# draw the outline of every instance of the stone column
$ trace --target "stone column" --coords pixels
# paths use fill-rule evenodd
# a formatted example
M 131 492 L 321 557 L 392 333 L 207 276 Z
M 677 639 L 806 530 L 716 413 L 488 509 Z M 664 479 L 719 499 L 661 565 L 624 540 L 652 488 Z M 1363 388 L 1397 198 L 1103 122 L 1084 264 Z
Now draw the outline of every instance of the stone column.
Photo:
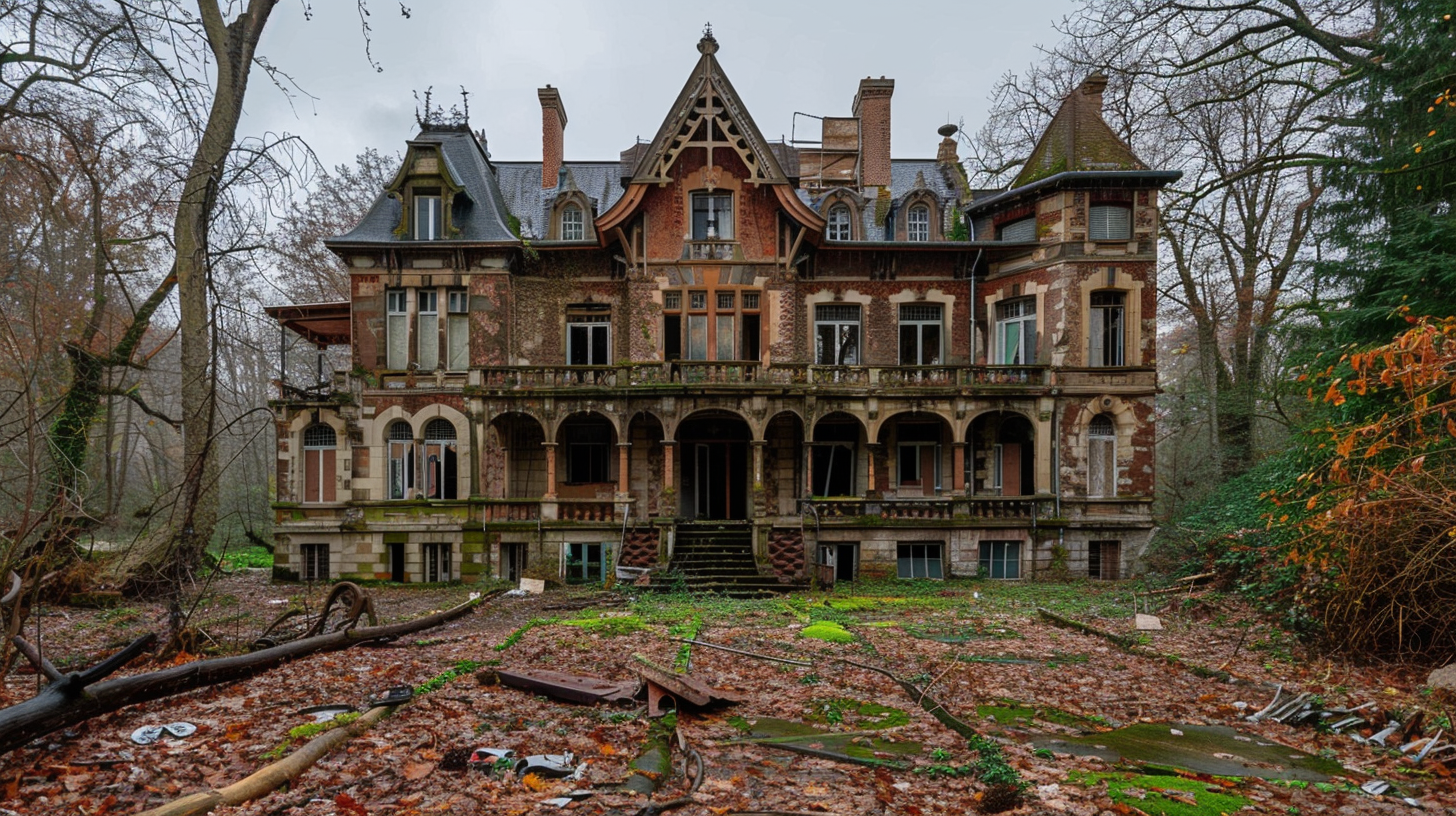
M 661 443 L 663 447 L 663 493 L 673 498 L 666 500 L 669 504 L 676 501 L 677 482 L 676 478 L 675 453 L 678 441 L 664 439 Z M 676 509 L 674 505 L 672 515 L 676 515 Z
M 547 470 L 546 477 L 546 492 L 542 498 L 554 501 L 557 497 L 557 459 L 556 454 L 559 443 L 551 442 L 542 442 L 546 455 L 546 466 Z
M 765 451 L 767 444 L 767 440 L 752 440 L 753 464 L 752 498 L 754 511 L 753 515 L 767 515 L 766 500 L 766 492 L 764 482 Z
M 617 492 L 620 497 L 626 497 L 630 493 L 629 466 L 631 443 L 627 442 L 618 442 L 619 454 L 619 470 Z
M 879 498 L 876 486 L 876 454 L 879 444 L 866 444 L 867 460 L 867 485 L 865 494 L 866 498 Z
M 814 495 L 813 488 L 813 480 L 814 446 L 806 444 L 805 447 L 805 498 L 812 499 Z
M 954 495 L 959 496 L 965 493 L 965 442 L 953 442 L 953 464 L 952 483 Z

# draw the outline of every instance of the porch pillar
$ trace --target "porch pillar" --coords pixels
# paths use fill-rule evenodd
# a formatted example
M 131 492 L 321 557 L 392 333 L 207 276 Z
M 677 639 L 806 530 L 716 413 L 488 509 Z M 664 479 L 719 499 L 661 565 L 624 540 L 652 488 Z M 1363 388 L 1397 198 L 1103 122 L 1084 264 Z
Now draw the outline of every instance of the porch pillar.
M 557 499 L 557 487 L 556 468 L 557 462 L 556 455 L 558 443 L 552 442 L 542 442 L 546 456 L 546 477 L 547 483 L 546 492 L 543 496 L 544 499 L 553 500 Z
M 629 492 L 629 464 L 631 443 L 627 442 L 618 442 L 619 456 L 619 470 L 617 490 L 619 496 L 626 496 Z
M 956 441 L 953 445 L 953 465 L 952 482 L 954 495 L 959 496 L 965 493 L 965 443 Z
M 661 443 L 663 447 L 663 487 L 664 493 L 676 494 L 676 484 L 675 451 L 678 441 L 665 439 Z
M 866 498 L 878 498 L 876 484 L 876 454 L 879 444 L 866 444 L 867 460 L 867 475 Z
M 805 497 L 812 499 L 814 495 L 813 486 L 814 445 L 805 444 L 805 484 L 806 486 Z
M 762 515 L 767 514 L 766 501 L 766 493 L 764 481 L 764 474 L 765 452 L 767 444 L 767 440 L 752 440 L 753 466 L 752 494 L 754 511 L 753 515 Z

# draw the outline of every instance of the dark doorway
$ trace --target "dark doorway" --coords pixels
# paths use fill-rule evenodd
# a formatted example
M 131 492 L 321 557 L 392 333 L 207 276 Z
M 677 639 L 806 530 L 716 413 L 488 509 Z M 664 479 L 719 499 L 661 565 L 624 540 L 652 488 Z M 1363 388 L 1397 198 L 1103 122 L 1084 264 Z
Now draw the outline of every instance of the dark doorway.
M 406 581 L 405 558 L 405 545 L 401 543 L 389 543 L 388 547 L 391 576 L 390 581 L 401 583 Z
M 828 419 L 820 421 L 815 427 L 812 446 L 813 496 L 856 496 L 856 471 L 860 430 L 857 421 L 839 421 Z
M 749 489 L 748 462 L 749 432 L 746 423 L 734 415 L 711 415 L 691 419 L 683 423 L 677 434 L 682 455 L 681 471 L 682 513 L 686 518 L 711 520 L 746 519 Z
M 519 582 L 523 574 L 526 564 L 526 545 L 521 543 L 502 543 L 501 548 L 501 576 L 504 580 L 514 583 Z
M 821 580 L 828 579 L 825 583 L 851 582 L 855 580 L 857 568 L 857 545 L 853 544 L 836 543 L 838 544 L 820 544 L 819 563 L 826 569 L 821 574 Z

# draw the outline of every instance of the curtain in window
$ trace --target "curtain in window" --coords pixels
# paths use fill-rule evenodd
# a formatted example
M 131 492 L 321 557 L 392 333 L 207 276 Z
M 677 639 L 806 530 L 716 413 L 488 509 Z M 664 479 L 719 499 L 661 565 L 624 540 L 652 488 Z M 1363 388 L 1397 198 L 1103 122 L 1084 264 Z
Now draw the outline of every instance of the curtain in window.
M 1113 497 L 1116 493 L 1115 430 L 1112 421 L 1106 414 L 1100 414 L 1092 419 L 1088 427 L 1088 496 L 1093 497 Z

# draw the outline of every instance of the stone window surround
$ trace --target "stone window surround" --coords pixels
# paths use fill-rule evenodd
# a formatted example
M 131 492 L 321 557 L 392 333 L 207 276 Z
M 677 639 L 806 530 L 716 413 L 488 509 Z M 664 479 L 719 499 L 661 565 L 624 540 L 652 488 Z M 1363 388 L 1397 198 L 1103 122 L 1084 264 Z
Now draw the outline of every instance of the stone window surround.
M 826 218 L 826 239 L 828 214 L 833 207 L 841 205 L 847 207 L 849 212 L 850 241 L 863 240 L 862 203 L 853 193 L 842 189 L 828 193 L 820 207 Z
M 570 204 L 579 207 L 582 215 L 583 242 L 593 242 L 597 240 L 595 226 L 594 211 L 588 198 L 584 192 L 577 190 L 572 190 L 559 194 L 553 201 L 546 240 L 561 240 L 562 213 Z
M 1033 360 L 1029 365 L 1042 365 L 1044 360 L 1042 349 L 1049 335 L 1045 302 L 1050 286 L 1034 281 L 1024 281 L 1019 295 L 1010 295 L 1012 283 L 1007 283 L 984 295 L 987 334 L 991 341 L 983 345 L 983 352 L 986 356 L 987 363 L 993 365 L 999 350 L 993 347 L 997 332 L 997 305 L 1002 301 L 1034 298 L 1036 306 L 1037 334 L 1037 348 Z
M 734 238 L 728 239 L 714 239 L 735 242 L 740 240 L 739 220 L 742 213 L 742 180 L 727 174 L 723 167 L 716 165 L 712 167 L 702 167 L 681 179 L 679 188 L 681 192 L 681 210 L 684 228 L 683 242 L 692 242 L 693 197 L 695 193 L 729 194 L 733 197 Z M 715 264 L 723 263 L 715 260 Z
M 944 241 L 943 226 L 943 216 L 941 203 L 932 191 L 926 190 L 915 190 L 906 195 L 896 209 L 894 240 L 904 242 L 909 241 L 908 234 L 909 213 L 912 208 L 919 205 L 927 206 L 929 210 L 929 229 L 928 242 Z
M 304 495 L 304 477 L 303 464 L 305 460 L 303 437 L 307 428 L 317 425 L 327 425 L 335 431 L 336 470 L 335 477 L 337 481 L 335 504 L 349 501 L 349 496 L 351 464 L 347 439 L 347 429 L 342 419 L 335 415 L 321 414 L 315 423 L 312 411 L 304 411 L 295 416 L 289 423 L 288 434 L 290 443 L 288 453 L 279 452 L 279 457 L 288 460 L 289 481 L 295 501 L 301 502 Z
M 373 424 L 368 435 L 371 467 L 367 480 L 371 497 L 382 501 L 387 495 L 387 465 L 389 454 L 389 429 L 396 421 L 403 420 L 410 425 L 418 457 L 423 453 L 425 428 L 434 419 L 441 418 L 450 422 L 456 430 L 457 482 L 457 496 L 462 498 L 470 496 L 475 477 L 472 464 L 474 460 L 471 444 L 471 421 L 467 416 L 451 406 L 437 403 L 427 406 L 411 416 L 402 406 L 391 406 L 370 419 Z M 416 474 L 423 473 L 422 465 L 416 464 Z
M 1091 339 L 1090 335 L 1091 295 L 1093 291 L 1118 291 L 1124 295 L 1124 367 L 1138 367 L 1143 365 L 1142 321 L 1141 310 L 1144 282 L 1135 278 L 1120 267 L 1097 266 L 1078 283 L 1082 325 L 1080 344 L 1080 361 L 1082 366 L 1089 367 Z M 1110 267 L 1114 271 L 1110 286 L 1107 271 Z
M 1069 441 L 1073 450 L 1078 452 L 1082 460 L 1078 469 L 1084 477 L 1088 477 L 1090 438 L 1089 430 L 1092 419 L 1099 415 L 1106 415 L 1111 418 L 1114 428 L 1114 485 L 1110 496 L 1096 498 L 1113 498 L 1126 495 L 1123 489 L 1122 480 L 1132 464 L 1133 454 L 1133 436 L 1138 424 L 1133 404 L 1113 395 L 1103 395 L 1089 399 L 1079 407 L 1074 403 L 1067 405 L 1067 411 L 1078 411 L 1075 422 L 1075 437 Z M 1083 495 L 1087 494 L 1089 486 L 1085 481 L 1082 487 Z

